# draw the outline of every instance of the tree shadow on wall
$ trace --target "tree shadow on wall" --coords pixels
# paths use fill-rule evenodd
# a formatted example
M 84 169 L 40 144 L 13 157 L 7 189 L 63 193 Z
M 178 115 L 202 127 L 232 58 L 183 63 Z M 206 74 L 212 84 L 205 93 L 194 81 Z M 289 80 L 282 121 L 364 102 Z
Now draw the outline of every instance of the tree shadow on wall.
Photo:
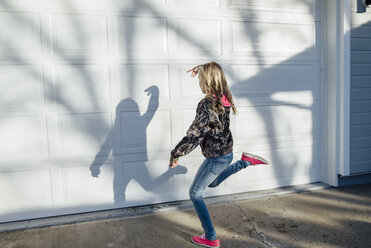
M 187 173 L 187 169 L 183 166 L 178 166 L 174 169 L 170 169 L 170 167 L 159 176 L 155 177 L 151 174 L 150 165 L 146 162 L 148 161 L 147 146 L 147 129 L 157 110 L 159 105 L 159 90 L 157 86 L 151 86 L 145 90 L 150 97 L 149 103 L 145 113 L 141 115 L 139 107 L 136 101 L 131 98 L 125 98 L 116 106 L 116 117 L 112 128 L 106 137 L 100 149 L 90 167 L 91 175 L 98 179 L 100 174 L 100 169 L 106 161 L 110 152 L 112 152 L 113 162 L 113 188 L 115 205 L 118 207 L 130 205 L 127 200 L 126 193 L 126 189 L 129 183 L 134 180 L 146 191 L 156 193 L 155 191 L 162 185 L 166 185 L 170 178 L 176 174 L 183 174 Z M 125 158 L 125 150 L 129 150 L 133 147 L 137 147 L 141 150 L 140 155 L 141 159 L 130 159 Z M 134 201 L 139 200 L 134 197 Z M 135 191 L 141 191 L 139 188 Z

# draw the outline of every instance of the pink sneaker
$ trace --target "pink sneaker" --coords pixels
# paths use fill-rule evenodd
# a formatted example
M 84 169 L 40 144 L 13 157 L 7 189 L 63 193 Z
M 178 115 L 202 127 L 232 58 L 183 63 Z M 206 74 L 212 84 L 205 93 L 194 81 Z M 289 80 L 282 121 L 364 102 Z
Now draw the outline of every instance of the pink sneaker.
M 193 243 L 201 246 L 215 248 L 219 248 L 220 246 L 220 241 L 219 239 L 211 241 L 206 238 L 205 235 L 206 234 L 203 234 L 199 236 L 194 236 L 192 237 L 192 241 Z
M 264 164 L 268 165 L 269 163 L 268 161 L 261 157 L 260 156 L 249 153 L 244 152 L 243 151 L 241 160 L 246 161 L 251 163 L 251 165 Z

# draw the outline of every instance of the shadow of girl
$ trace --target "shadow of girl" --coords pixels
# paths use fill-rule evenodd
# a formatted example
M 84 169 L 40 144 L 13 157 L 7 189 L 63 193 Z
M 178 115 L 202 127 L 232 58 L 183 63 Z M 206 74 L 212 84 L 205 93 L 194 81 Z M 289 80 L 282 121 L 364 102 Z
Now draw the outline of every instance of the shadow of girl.
M 141 115 L 138 104 L 133 99 L 129 98 L 124 99 L 116 106 L 116 116 L 113 128 L 111 129 L 101 147 L 90 167 L 91 175 L 97 179 L 100 174 L 100 169 L 106 161 L 109 154 L 112 150 L 114 176 L 113 180 L 114 202 L 117 207 L 127 206 L 126 194 L 127 186 L 133 179 L 146 191 L 156 194 L 155 190 L 167 182 L 170 178 L 176 174 L 183 174 L 187 173 L 187 169 L 183 166 L 178 166 L 177 170 L 169 169 L 156 178 L 153 177 L 148 169 L 149 165 L 147 151 L 147 128 L 154 116 L 159 106 L 159 90 L 157 86 L 151 86 L 145 90 L 150 97 L 147 109 L 145 113 Z M 127 146 L 131 146 L 140 147 L 141 151 L 141 157 L 140 161 L 131 162 L 130 169 L 126 170 L 124 168 L 125 154 L 122 150 Z M 120 142 L 112 142 L 113 139 L 119 137 Z M 147 199 L 141 199 L 137 202 L 145 202 Z M 123 130 L 129 128 L 133 130 Z

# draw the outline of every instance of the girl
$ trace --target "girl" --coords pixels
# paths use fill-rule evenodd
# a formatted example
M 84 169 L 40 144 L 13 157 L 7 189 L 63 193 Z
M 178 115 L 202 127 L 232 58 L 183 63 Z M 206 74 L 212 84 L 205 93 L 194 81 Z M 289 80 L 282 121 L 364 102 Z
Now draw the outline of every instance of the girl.
M 211 62 L 206 64 L 197 66 L 186 72 L 192 72 L 192 77 L 195 77 L 198 73 L 199 83 L 202 93 L 207 95 L 198 103 L 195 119 L 187 132 L 187 134 L 171 152 L 170 167 L 173 168 L 178 165 L 178 157 L 188 154 L 200 144 L 204 157 L 206 158 L 199 168 L 189 191 L 190 198 L 201 222 L 202 226 L 204 230 L 204 234 L 192 237 L 192 242 L 199 245 L 209 247 L 220 247 L 220 241 L 217 237 L 206 206 L 203 200 L 203 193 L 206 187 L 216 187 L 228 177 L 242 169 L 250 165 L 263 164 L 269 164 L 266 160 L 258 156 L 247 153 L 242 153 L 242 159 L 230 165 L 233 158 L 233 141 L 230 129 L 230 109 L 236 114 L 236 110 L 231 93 L 227 84 L 224 73 L 220 65 L 214 62 Z

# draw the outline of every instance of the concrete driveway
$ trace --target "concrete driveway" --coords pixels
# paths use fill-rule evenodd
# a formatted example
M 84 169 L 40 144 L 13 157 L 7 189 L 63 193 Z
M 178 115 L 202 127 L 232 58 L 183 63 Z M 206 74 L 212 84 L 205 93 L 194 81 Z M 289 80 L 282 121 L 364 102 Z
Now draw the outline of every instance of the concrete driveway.
M 365 248 L 371 247 L 371 184 L 338 188 L 328 188 L 295 193 L 270 195 L 263 197 L 240 200 L 230 200 L 226 203 L 213 205 L 209 200 L 209 209 L 218 235 L 221 240 L 221 247 L 239 248 L 278 247 L 329 248 L 342 247 Z M 38 228 L 4 232 L 0 233 L 0 248 L 40 247 L 67 248 L 138 247 L 179 248 L 191 248 L 198 247 L 190 242 L 190 236 L 203 233 L 199 221 L 195 213 L 189 206 L 182 210 L 176 210 L 162 211 L 151 214 L 121 217 Z

